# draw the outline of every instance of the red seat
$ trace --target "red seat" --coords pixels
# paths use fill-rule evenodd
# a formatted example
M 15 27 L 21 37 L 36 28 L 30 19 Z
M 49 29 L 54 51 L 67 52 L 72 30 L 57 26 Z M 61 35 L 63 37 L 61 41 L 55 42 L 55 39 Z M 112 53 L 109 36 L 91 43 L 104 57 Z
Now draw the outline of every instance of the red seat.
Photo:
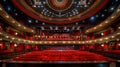
M 70 50 L 66 51 L 56 51 L 52 50 L 54 51 L 48 50 L 44 50 L 46 51 L 39 51 L 28 53 L 19 57 L 20 58 L 15 58 L 12 60 L 21 61 L 108 61 L 109 59 L 104 57 L 101 55 L 96 54 L 85 51 Z

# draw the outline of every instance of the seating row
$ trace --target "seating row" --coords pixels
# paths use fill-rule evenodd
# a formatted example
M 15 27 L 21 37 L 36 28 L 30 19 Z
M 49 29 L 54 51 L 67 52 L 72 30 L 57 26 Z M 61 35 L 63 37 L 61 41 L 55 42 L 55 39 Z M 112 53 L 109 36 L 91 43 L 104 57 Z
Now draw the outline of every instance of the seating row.
M 16 58 L 13 58 L 13 60 L 18 61 L 109 61 L 109 59 L 102 56 L 103 55 L 97 55 L 99 54 L 92 53 L 85 51 L 79 51 L 75 50 L 71 51 L 52 51 L 47 50 L 43 51 L 37 51 L 28 53 L 20 56 Z

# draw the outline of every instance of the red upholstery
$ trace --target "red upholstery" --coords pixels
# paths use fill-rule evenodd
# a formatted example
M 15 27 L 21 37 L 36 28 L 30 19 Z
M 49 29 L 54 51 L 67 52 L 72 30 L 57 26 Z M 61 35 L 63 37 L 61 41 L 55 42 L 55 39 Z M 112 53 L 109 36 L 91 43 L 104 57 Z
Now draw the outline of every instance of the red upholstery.
M 32 52 L 25 54 L 13 59 L 13 60 L 18 61 L 108 61 L 109 59 L 102 56 L 103 55 L 94 54 L 96 53 L 91 53 L 86 51 L 82 51 L 70 50 L 45 50 L 43 51 L 38 51 Z
M 51 41 L 60 40 L 64 40 L 68 41 L 75 40 L 79 40 L 80 33 L 78 32 L 73 34 L 67 33 L 60 34 L 56 33 L 51 33 L 43 31 L 42 33 L 35 36 L 35 39 L 38 40 L 47 40 L 49 41 L 53 40 Z
M 109 53 L 118 54 L 120 55 L 120 50 L 110 50 L 105 52 Z
M 0 53 L 0 55 L 4 55 L 9 53 L 13 53 L 13 51 L 11 50 L 1 50 Z

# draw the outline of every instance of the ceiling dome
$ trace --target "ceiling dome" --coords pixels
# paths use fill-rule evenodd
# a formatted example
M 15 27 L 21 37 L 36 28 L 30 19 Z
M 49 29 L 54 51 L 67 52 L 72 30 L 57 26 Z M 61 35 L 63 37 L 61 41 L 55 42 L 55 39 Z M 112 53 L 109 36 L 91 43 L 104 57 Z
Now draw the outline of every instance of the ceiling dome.
M 56 11 L 60 11 L 59 12 L 69 9 L 74 1 L 75 0 L 46 0 L 46 1 L 50 8 Z
M 48 23 L 57 24 L 68 24 L 73 23 L 84 20 L 85 19 L 93 15 L 99 11 L 99 10 L 105 6 L 108 1 L 109 0 L 12 0 L 15 5 L 16 6 L 26 14 L 31 17 L 37 20 Z

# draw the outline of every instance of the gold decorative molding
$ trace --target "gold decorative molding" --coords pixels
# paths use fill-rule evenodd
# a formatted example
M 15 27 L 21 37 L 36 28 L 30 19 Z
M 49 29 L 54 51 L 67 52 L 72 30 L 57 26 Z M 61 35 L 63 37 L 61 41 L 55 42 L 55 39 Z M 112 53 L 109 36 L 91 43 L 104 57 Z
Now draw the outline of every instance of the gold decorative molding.
M 3 9 L 1 5 L 0 6 L 0 14 L 7 22 L 5 23 L 7 23 L 13 27 L 21 31 L 29 33 L 34 33 L 36 32 L 32 29 L 23 25 L 24 24 L 19 24 L 21 23 L 17 21 L 12 17 Z
M 106 28 L 112 24 L 116 22 L 114 22 L 118 17 L 119 19 L 120 13 L 120 5 L 119 5 L 115 12 L 104 21 L 97 25 L 91 28 L 87 29 L 85 33 L 87 34 L 96 32 Z

